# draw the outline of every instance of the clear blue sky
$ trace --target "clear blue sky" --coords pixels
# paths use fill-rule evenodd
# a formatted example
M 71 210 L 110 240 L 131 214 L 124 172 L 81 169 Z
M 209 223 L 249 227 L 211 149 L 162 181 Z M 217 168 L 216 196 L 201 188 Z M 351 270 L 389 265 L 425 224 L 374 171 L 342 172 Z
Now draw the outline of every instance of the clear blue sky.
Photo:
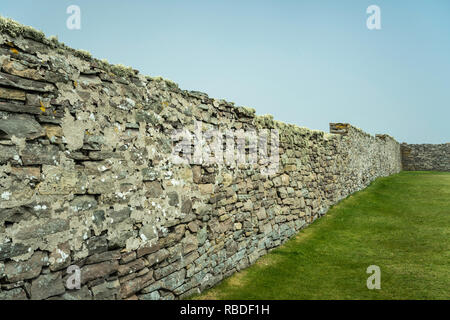
M 88 50 L 97 58 L 106 58 L 109 62 L 129 65 L 147 75 L 155 76 L 159 75 L 177 82 L 182 89 L 202 91 L 215 98 L 223 98 L 236 104 L 255 108 L 258 114 L 272 114 L 278 120 L 328 132 L 328 122 L 349 122 L 372 134 L 386 132 L 401 142 L 418 143 L 442 143 L 450 141 L 450 0 L 444 0 L 310 0 L 246 1 L 224 0 L 136 0 L 130 1 L 94 0 L 1 0 L 0 14 L 44 31 L 48 36 L 57 35 L 59 40 L 74 48 Z M 80 6 L 82 15 L 81 31 L 66 29 L 66 8 L 72 4 Z M 366 8 L 373 4 L 380 6 L 382 30 L 369 31 L 366 26 Z

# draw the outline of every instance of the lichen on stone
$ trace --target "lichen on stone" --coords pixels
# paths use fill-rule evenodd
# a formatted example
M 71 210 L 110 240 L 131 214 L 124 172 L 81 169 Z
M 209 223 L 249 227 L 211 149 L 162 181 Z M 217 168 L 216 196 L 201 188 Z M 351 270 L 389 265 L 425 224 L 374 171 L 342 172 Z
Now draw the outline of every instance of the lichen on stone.
M 45 34 L 41 31 L 35 29 L 29 26 L 25 26 L 21 24 L 10 18 L 7 18 L 0 16 L 0 33 L 4 33 L 8 34 L 13 37 L 17 37 L 21 36 L 39 41 L 43 41 L 45 38 Z

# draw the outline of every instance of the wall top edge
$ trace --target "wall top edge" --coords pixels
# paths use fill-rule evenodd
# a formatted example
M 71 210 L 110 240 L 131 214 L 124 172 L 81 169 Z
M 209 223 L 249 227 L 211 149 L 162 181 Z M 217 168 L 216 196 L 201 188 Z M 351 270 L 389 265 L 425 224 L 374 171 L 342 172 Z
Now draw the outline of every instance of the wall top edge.
M 393 137 L 385 134 L 378 134 L 374 136 L 358 128 L 347 123 L 330 123 L 330 133 L 319 130 L 310 129 L 296 125 L 274 120 L 272 115 L 256 115 L 255 109 L 241 106 L 235 106 L 233 102 L 229 102 L 225 100 L 211 98 L 205 93 L 198 91 L 182 90 L 175 82 L 158 76 L 154 77 L 141 75 L 138 70 L 126 66 L 110 64 L 108 61 L 95 58 L 88 51 L 75 49 L 68 46 L 61 42 L 55 37 L 47 37 L 43 32 L 32 27 L 23 25 L 13 19 L 0 16 L 0 44 L 5 43 L 11 47 L 15 46 L 15 43 L 9 43 L 7 38 L 3 39 L 2 35 L 6 35 L 14 39 L 24 39 L 38 42 L 58 52 L 64 51 L 78 58 L 90 63 L 97 68 L 113 73 L 116 76 L 125 80 L 138 80 L 147 84 L 154 82 L 164 85 L 167 90 L 197 99 L 205 103 L 210 103 L 218 108 L 231 109 L 240 116 L 253 121 L 257 128 L 270 128 L 279 129 L 285 133 L 311 135 L 316 135 L 326 139 L 337 139 L 344 134 L 338 130 L 331 130 L 332 127 L 343 127 L 346 135 L 351 130 L 370 137 L 384 140 L 387 138 L 397 142 Z

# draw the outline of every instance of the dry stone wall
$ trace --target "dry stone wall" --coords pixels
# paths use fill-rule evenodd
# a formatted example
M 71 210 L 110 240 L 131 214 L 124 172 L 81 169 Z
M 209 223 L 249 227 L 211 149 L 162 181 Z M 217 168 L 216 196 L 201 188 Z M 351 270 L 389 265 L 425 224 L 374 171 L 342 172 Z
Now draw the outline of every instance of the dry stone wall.
M 450 172 L 450 143 L 442 144 L 411 144 L 401 143 L 402 162 L 403 170 L 412 171 L 445 171 Z
M 182 299 L 210 287 L 237 271 L 247 267 L 271 249 L 278 246 L 326 212 L 330 206 L 354 192 L 362 189 L 378 177 L 401 171 L 400 146 L 392 137 L 384 135 L 372 136 L 348 124 L 330 124 L 331 134 L 274 121 L 271 116 L 256 116 L 254 110 L 211 98 L 204 93 L 181 90 L 174 82 L 144 76 L 129 68 L 110 65 L 44 37 L 41 33 L 1 18 L 0 28 L 0 299 Z M 274 173 L 262 175 L 259 162 L 245 165 L 211 164 L 174 164 L 170 155 L 173 147 L 172 134 L 174 129 L 194 129 L 195 121 L 201 121 L 205 128 L 218 128 L 224 130 L 277 129 L 279 133 L 279 169 Z M 80 289 L 69 289 L 70 271 L 75 266 L 81 269 Z

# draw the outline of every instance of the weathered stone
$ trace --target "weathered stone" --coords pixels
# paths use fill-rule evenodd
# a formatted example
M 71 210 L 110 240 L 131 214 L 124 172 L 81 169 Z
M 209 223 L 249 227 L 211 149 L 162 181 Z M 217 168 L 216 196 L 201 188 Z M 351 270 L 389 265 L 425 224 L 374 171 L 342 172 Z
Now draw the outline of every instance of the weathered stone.
M 256 210 L 256 215 L 258 218 L 258 220 L 265 220 L 267 217 L 266 212 L 264 207 L 261 207 L 257 212 Z
M 86 248 L 87 248 L 90 255 L 107 251 L 108 247 L 108 242 L 106 236 L 97 236 L 91 238 L 86 241 Z
M 175 272 L 171 274 L 165 278 L 161 279 L 162 282 L 161 287 L 168 290 L 172 291 L 183 284 L 186 275 L 186 271 L 185 269 L 181 269 L 180 271 Z
M 209 98 L 206 94 L 181 90 L 171 81 L 141 76 L 134 70 L 111 65 L 44 39 L 41 34 L 17 26 L 6 19 L 0 37 L 0 66 L 0 157 L 1 174 L 0 209 L 0 261 L 1 295 L 17 296 L 33 293 L 30 286 L 36 279 L 62 273 L 70 262 L 81 266 L 84 285 L 81 290 L 41 296 L 46 299 L 90 299 L 131 299 L 181 299 L 210 287 L 236 271 L 247 267 L 271 248 L 281 245 L 297 231 L 322 215 L 337 201 L 366 186 L 377 177 L 390 175 L 401 170 L 400 146 L 395 140 L 385 135 L 371 136 L 347 124 L 330 124 L 331 131 L 339 134 L 328 134 L 278 122 L 269 116 L 258 116 L 249 108 L 235 107 L 231 102 Z M 190 164 L 177 164 L 171 156 L 176 142 L 185 147 L 199 146 L 197 129 L 219 129 L 225 138 L 235 137 L 236 129 L 257 137 L 255 130 L 277 129 L 279 135 L 270 139 L 271 159 L 258 158 L 252 163 L 199 163 L 194 155 L 184 154 Z M 448 145 L 433 147 L 404 146 L 402 153 L 405 163 L 423 162 L 427 168 L 445 168 L 448 161 Z M 49 265 L 34 267 L 33 251 L 42 249 L 50 252 Z M 194 134 L 192 141 L 172 141 L 172 132 L 185 129 Z M 245 153 L 263 150 L 247 136 L 243 148 Z M 18 273 L 18 266 L 24 267 L 26 272 Z M 275 169 L 269 174 L 264 170 L 269 168 Z M 278 154 L 272 153 L 277 143 Z M 427 158 L 420 161 L 421 153 Z
M 56 142 L 56 139 L 61 138 L 63 135 L 62 129 L 60 126 L 50 125 L 45 125 L 43 126 L 45 133 L 45 134 L 50 141 L 55 142 Z
M 272 225 L 269 223 L 265 223 L 267 224 L 262 225 L 260 229 L 260 232 L 267 234 L 271 233 L 272 231 Z
M 71 209 L 75 212 L 84 211 L 95 209 L 97 208 L 97 202 L 94 196 L 78 196 L 74 198 L 70 204 Z
M 189 230 L 194 233 L 196 233 L 198 230 L 198 224 L 196 222 L 192 221 L 188 224 L 188 226 Z
M 158 269 L 154 271 L 154 276 L 156 280 L 159 280 L 169 275 L 174 272 L 178 271 L 184 267 L 190 264 L 198 258 L 199 256 L 198 252 L 194 251 L 180 259 L 164 267 Z
M 182 201 L 181 211 L 182 213 L 186 213 L 187 214 L 191 213 L 192 209 L 192 201 L 189 199 Z
M 201 183 L 202 177 L 201 171 L 201 167 L 199 166 L 194 166 L 192 167 L 193 177 L 193 182 L 197 184 Z
M 158 117 L 152 112 L 142 111 L 138 111 L 136 114 L 136 122 L 144 122 L 149 123 L 153 125 L 156 125 L 158 122 Z
M 225 186 L 223 187 L 227 187 L 232 184 L 233 178 L 231 174 L 227 173 L 225 173 L 224 175 L 223 173 L 223 177 L 222 184 Z
M 118 280 L 113 280 L 115 281 L 106 281 L 102 283 L 91 288 L 94 300 L 113 300 L 119 298 L 120 286 L 120 284 Z
M 4 88 L 0 87 L 0 98 L 12 100 L 26 101 L 26 94 L 24 91 L 13 89 Z
M 198 187 L 201 193 L 206 194 L 212 194 L 214 191 L 214 186 L 211 184 L 199 184 Z
M 144 225 L 140 230 L 140 237 L 145 241 L 153 240 L 154 239 L 158 237 L 158 235 L 155 226 L 150 224 L 146 224 L 148 225 Z
M 146 189 L 147 190 L 146 197 L 151 198 L 158 198 L 162 195 L 163 191 L 162 186 L 161 188 L 161 183 L 157 181 L 151 181 L 153 182 L 149 182 L 145 183 Z
M 23 113 L 27 114 L 38 115 L 38 116 L 42 114 L 42 110 L 38 107 L 34 106 L 24 105 L 15 103 L 5 102 L 1 102 L 0 100 L 0 111 L 4 111 L 14 113 Z
M 26 79 L 20 78 L 20 77 L 0 72 L 0 85 L 2 85 L 20 89 L 29 91 L 42 92 L 42 93 L 51 92 L 56 88 L 53 84 Z
M 119 279 L 120 284 L 124 283 L 137 277 L 138 277 L 138 273 L 137 272 L 135 273 L 131 273 L 124 276 L 120 276 Z
M 19 164 L 20 156 L 19 156 L 17 148 L 14 146 L 6 146 L 0 145 L 0 164 L 5 164 L 9 162 L 15 164 Z
M 173 293 L 167 292 L 162 291 L 161 298 L 161 300 L 175 300 L 175 297 Z
M 65 292 L 62 296 L 62 299 L 67 300 L 92 300 L 92 294 L 86 285 L 77 290 L 69 290 Z
M 115 250 L 113 251 L 108 251 L 100 253 L 96 253 L 88 257 L 86 261 L 86 264 L 94 264 L 107 261 L 116 260 L 120 260 L 121 258 L 120 250 Z
M 198 241 L 199 245 L 203 245 L 205 242 L 207 238 L 207 232 L 206 228 L 203 228 L 199 230 L 197 234 Z
M 162 282 L 161 280 L 150 283 L 148 286 L 147 286 L 143 288 L 140 292 L 145 294 L 153 292 L 157 290 L 161 289 Z
M 44 165 L 42 164 L 51 165 L 56 165 L 60 162 L 59 150 L 57 146 L 51 145 L 44 146 L 37 144 L 27 144 L 21 152 L 21 157 L 23 164 L 27 166 L 30 165 Z
M 160 299 L 160 295 L 158 291 L 153 291 L 153 292 L 145 294 L 139 295 L 139 300 L 158 300 Z
M 117 211 L 113 211 L 109 212 L 109 215 L 112 220 L 111 222 L 114 223 L 119 223 L 124 221 L 130 217 L 131 212 L 130 208 L 125 208 Z
M 69 135 L 72 132 L 72 136 L 76 136 L 76 137 L 78 139 L 72 141 L 70 149 L 77 150 L 81 148 L 85 150 L 100 151 L 105 144 L 105 140 L 104 136 L 94 135 L 86 135 L 84 131 L 78 131 L 76 135 L 73 132 L 73 130 L 77 128 L 77 123 L 74 123 L 69 126 L 63 122 L 63 132 L 65 137 L 66 135 L 65 130 Z
M 183 246 L 183 254 L 186 254 L 195 250 L 198 248 L 198 244 L 199 242 L 196 236 L 192 235 L 186 237 L 182 240 Z
M 188 214 L 184 214 L 184 218 L 182 214 L 182 220 L 181 218 L 180 223 L 184 224 L 189 223 L 195 220 L 197 217 L 194 213 L 190 213 Z
M 166 237 L 159 240 L 161 241 L 160 243 L 162 247 L 169 247 L 181 240 L 184 235 L 185 229 L 185 225 L 177 225 L 174 230 L 174 232 L 168 233 L 170 234 Z
M 100 160 L 105 160 L 110 158 L 117 159 L 123 159 L 123 158 L 122 154 L 118 152 L 104 151 L 92 151 L 88 153 L 90 154 L 89 155 L 88 159 L 99 161 Z
M 26 78 L 34 80 L 42 80 L 43 78 L 39 72 L 39 70 L 35 69 L 28 68 L 24 65 L 23 64 L 18 62 L 18 61 L 11 60 L 9 61 L 4 63 L 2 67 L 3 70 L 8 73 L 14 75 L 24 78 Z
M 284 171 L 287 172 L 292 172 L 297 170 L 297 169 L 296 165 L 287 165 L 284 167 Z
M 130 251 L 132 252 L 126 252 L 122 253 L 121 257 L 120 264 L 126 264 L 136 259 L 137 257 L 137 255 L 135 251 Z
M 120 294 L 121 298 L 126 298 L 139 291 L 153 282 L 154 282 L 153 275 L 153 271 L 149 271 L 148 273 L 141 277 L 136 278 L 126 282 L 121 285 L 120 290 Z
M 158 280 L 162 279 L 162 278 L 167 276 L 174 272 L 179 270 L 183 267 L 183 263 L 181 261 L 177 261 L 169 265 L 156 270 L 155 269 L 154 276 L 156 280 Z
M 161 262 L 165 260 L 169 255 L 169 254 L 168 250 L 164 249 L 161 249 L 156 252 L 147 256 L 148 265 L 149 267 Z
M 129 274 L 134 273 L 146 267 L 148 263 L 146 259 L 141 258 L 136 260 L 135 260 L 127 264 L 121 265 L 119 265 L 118 270 L 118 275 L 121 276 Z
M 34 167 L 11 167 L 11 173 L 21 179 L 39 180 L 41 179 L 41 175 L 40 168 Z
M 195 295 L 197 295 L 201 293 L 200 288 L 191 288 L 191 289 L 185 292 L 179 296 L 179 299 L 182 300 L 187 299 Z
M 179 202 L 179 196 L 177 192 L 169 192 L 168 195 L 169 201 L 169 205 L 173 206 L 177 206 Z
M 142 247 L 137 250 L 137 258 L 139 258 L 146 255 L 156 252 L 161 249 L 159 244 L 154 244 L 156 245 L 147 245 Z
M 46 179 L 41 182 L 38 186 L 38 190 L 40 194 L 45 195 L 57 195 L 80 194 L 84 194 L 86 190 L 87 182 L 86 176 L 82 172 L 78 170 L 62 170 L 55 166 L 50 166 L 44 165 L 42 169 L 42 174 Z
M 412 171 L 422 170 L 429 171 L 429 170 L 436 171 L 450 171 L 450 143 L 440 144 L 411 144 L 401 143 L 401 157 L 403 170 Z M 377 135 L 378 139 L 382 140 L 389 139 L 382 135 Z
M 11 208 L 4 209 L 0 209 L 0 224 L 5 223 L 19 223 L 22 221 L 26 221 L 36 214 L 37 216 L 41 210 L 36 210 L 31 203 L 29 205 L 25 205 Z M 2 193 L 3 195 L 3 199 L 12 197 L 12 195 Z M 36 205 L 36 209 L 38 208 Z
M 95 210 L 93 214 L 93 219 L 94 223 L 98 226 L 101 226 L 102 224 L 105 220 L 105 211 L 103 210 Z
M 48 260 L 46 254 L 40 251 L 34 253 L 32 257 L 29 260 L 17 262 L 11 261 L 6 263 L 5 266 L 4 272 L 8 281 L 11 282 L 16 282 L 24 280 L 32 279 L 36 277 L 40 274 L 42 267 L 47 264 Z
M 81 283 L 83 284 L 92 280 L 105 277 L 113 273 L 117 272 L 119 265 L 118 261 L 114 260 L 115 261 L 108 261 L 102 262 L 97 264 L 87 265 L 81 268 Z
M 29 247 L 21 243 L 15 243 L 7 242 L 9 243 L 0 244 L 0 261 L 1 261 L 15 257 L 24 254 L 28 252 Z
M 159 176 L 159 173 L 153 168 L 144 168 L 142 171 L 143 181 L 152 181 L 156 180 Z
M 19 240 L 26 240 L 38 238 L 42 238 L 56 233 L 65 231 L 69 230 L 69 221 L 62 219 L 48 219 L 37 223 L 22 227 L 15 237 Z
M 30 289 L 31 295 L 31 299 L 36 300 L 40 300 L 59 295 L 64 293 L 65 289 L 60 272 L 56 273 L 52 273 L 39 276 L 38 278 L 32 281 L 31 290 Z
M 282 185 L 282 182 L 281 177 L 277 176 L 279 177 L 274 178 L 273 181 L 275 187 L 278 187 Z
M 285 186 L 288 186 L 290 181 L 289 176 L 287 174 L 283 174 L 281 177 L 281 184 Z
M 14 289 L 6 291 L 0 291 L 0 300 L 26 300 L 28 299 L 26 294 L 24 290 L 21 288 L 14 288 Z

